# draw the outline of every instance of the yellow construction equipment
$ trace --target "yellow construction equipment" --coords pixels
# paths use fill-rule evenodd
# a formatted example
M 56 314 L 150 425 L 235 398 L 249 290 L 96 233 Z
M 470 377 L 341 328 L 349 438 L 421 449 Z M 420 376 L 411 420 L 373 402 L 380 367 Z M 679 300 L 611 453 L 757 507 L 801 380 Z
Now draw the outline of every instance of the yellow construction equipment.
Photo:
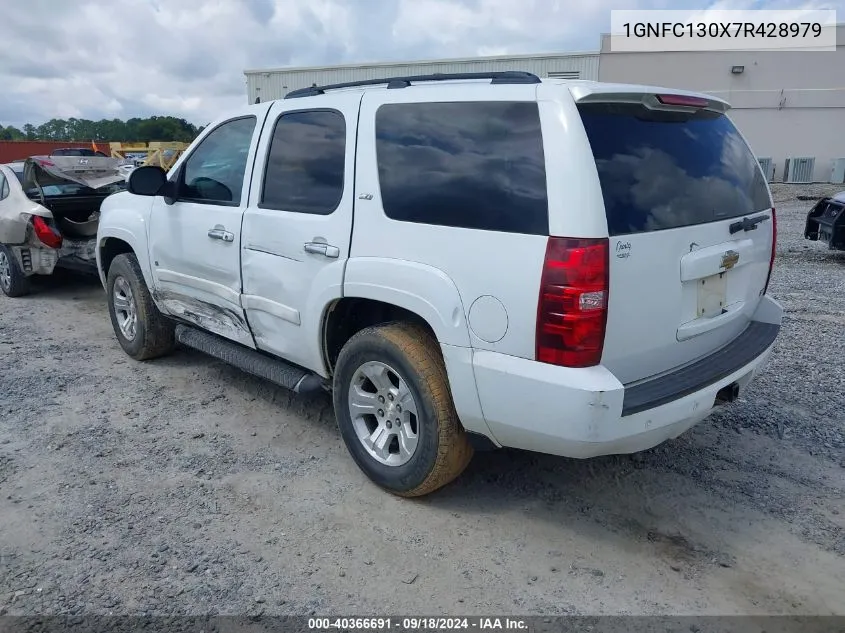
M 166 170 L 170 169 L 189 145 L 189 143 L 171 142 L 128 143 L 110 142 L 111 157 L 125 160 L 128 154 L 145 154 L 146 158 L 139 164 L 143 165 L 156 165 Z

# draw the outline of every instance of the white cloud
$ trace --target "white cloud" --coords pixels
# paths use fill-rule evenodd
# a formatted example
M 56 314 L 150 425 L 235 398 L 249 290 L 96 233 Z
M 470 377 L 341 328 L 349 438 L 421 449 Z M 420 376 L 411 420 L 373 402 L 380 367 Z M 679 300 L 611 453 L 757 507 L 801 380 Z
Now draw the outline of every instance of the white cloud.
M 155 114 L 181 116 L 201 126 L 222 111 L 246 102 L 245 68 L 275 67 L 598 49 L 600 32 L 609 30 L 611 9 L 616 7 L 616 0 L 245 0 L 28 0 L 4 3 L 0 25 L 0 124 L 21 126 L 27 122 L 39 124 L 53 117 L 122 118 Z M 722 8 L 786 8 L 790 0 L 698 0 L 630 0 L 628 8 L 700 8 L 716 4 Z M 835 0 L 841 9 L 845 0 Z
M 399 0 L 399 11 L 393 30 L 394 38 L 412 45 L 429 44 L 446 45 L 453 49 L 452 55 L 475 54 L 491 48 L 506 48 L 509 53 L 528 52 L 568 51 L 574 48 L 598 49 L 599 35 L 613 5 L 613 0 L 593 0 L 581 3 L 566 3 L 550 0 L 478 0 L 473 3 L 461 3 L 448 0 Z

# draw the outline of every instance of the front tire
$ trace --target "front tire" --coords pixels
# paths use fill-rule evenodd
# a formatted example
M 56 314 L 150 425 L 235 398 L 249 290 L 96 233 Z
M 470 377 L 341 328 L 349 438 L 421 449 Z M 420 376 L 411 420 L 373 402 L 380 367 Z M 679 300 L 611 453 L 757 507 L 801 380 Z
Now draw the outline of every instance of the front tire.
M 427 494 L 449 483 L 461 474 L 472 458 L 473 451 L 455 410 L 444 363 L 436 340 L 424 328 L 406 323 L 393 323 L 364 329 L 353 336 L 342 349 L 336 365 L 333 388 L 334 405 L 341 434 L 352 457 L 364 473 L 379 486 L 399 496 L 415 497 Z
M 23 273 L 12 250 L 4 244 L 0 244 L 0 288 L 6 296 L 13 298 L 20 297 L 29 294 L 30 290 L 30 280 Z
M 171 352 L 175 345 L 174 324 L 164 317 L 153 302 L 135 254 L 121 254 L 114 258 L 109 269 L 107 277 L 107 290 L 109 314 L 118 341 L 123 349 L 130 357 L 140 361 L 159 357 Z

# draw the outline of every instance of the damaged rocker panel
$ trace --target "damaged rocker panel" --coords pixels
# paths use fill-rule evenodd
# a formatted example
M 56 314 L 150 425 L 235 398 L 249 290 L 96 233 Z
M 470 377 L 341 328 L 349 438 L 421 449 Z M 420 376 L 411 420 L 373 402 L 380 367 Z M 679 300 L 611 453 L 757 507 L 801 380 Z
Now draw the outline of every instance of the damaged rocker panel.
M 219 306 L 196 298 L 164 290 L 156 290 L 153 294 L 154 301 L 171 317 L 194 324 L 201 328 L 208 330 L 226 338 L 254 348 L 255 347 L 251 332 L 245 319 L 234 311 Z

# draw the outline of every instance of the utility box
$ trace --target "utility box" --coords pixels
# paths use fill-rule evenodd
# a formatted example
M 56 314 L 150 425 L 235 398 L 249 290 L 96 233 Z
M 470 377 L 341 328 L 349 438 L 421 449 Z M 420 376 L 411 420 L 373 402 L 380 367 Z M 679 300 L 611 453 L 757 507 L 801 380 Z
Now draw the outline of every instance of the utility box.
M 784 169 L 784 176 L 783 181 L 786 183 L 812 183 L 814 173 L 815 161 L 815 157 L 791 157 L 786 159 Z
M 845 158 L 835 158 L 833 162 L 830 180 L 830 183 L 839 184 L 845 183 Z
M 772 158 L 769 157 L 765 158 L 758 158 L 759 164 L 767 182 L 772 182 L 774 178 L 774 163 Z

